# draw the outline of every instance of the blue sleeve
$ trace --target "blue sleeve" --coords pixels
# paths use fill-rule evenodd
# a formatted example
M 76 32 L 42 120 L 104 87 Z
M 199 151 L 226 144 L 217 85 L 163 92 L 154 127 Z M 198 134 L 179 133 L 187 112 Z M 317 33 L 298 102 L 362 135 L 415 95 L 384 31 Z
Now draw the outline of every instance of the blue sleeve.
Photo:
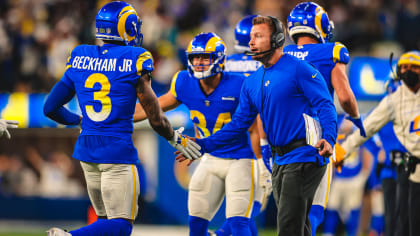
M 297 68 L 299 74 L 302 74 L 298 79 L 298 85 L 302 90 L 305 96 L 309 101 L 312 107 L 317 111 L 321 126 L 323 130 L 323 139 L 327 140 L 333 147 L 336 142 L 337 132 L 337 115 L 335 107 L 332 99 L 329 93 L 328 88 L 325 81 L 320 72 L 308 63 L 299 63 L 299 66 Z
M 62 105 L 66 104 L 73 98 L 75 94 L 75 90 L 62 81 L 59 81 L 53 88 L 44 104 L 44 115 L 57 122 L 66 125 L 78 125 L 80 122 L 80 116 L 71 112 Z
M 197 139 L 197 143 L 199 143 L 203 148 L 206 153 L 214 151 L 217 149 L 235 141 L 238 137 L 242 135 L 246 135 L 247 130 L 251 126 L 255 119 L 258 113 L 257 108 L 253 104 L 248 93 L 246 86 L 246 80 L 242 87 L 240 97 L 239 104 L 232 118 L 232 120 L 221 129 L 214 134 L 206 138 L 202 139 Z

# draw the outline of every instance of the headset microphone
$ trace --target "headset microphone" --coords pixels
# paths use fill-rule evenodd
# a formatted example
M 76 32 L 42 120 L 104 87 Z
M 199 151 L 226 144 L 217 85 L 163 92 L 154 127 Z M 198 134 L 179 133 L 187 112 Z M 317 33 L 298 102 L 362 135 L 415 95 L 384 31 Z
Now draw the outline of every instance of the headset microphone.
M 243 53 L 246 55 L 251 56 L 255 56 L 268 53 L 275 50 L 275 48 L 271 48 L 271 49 L 261 52 L 257 52 L 257 53 L 251 51 L 247 51 Z
M 397 74 L 395 71 L 393 65 L 393 55 L 394 55 L 392 51 L 389 58 L 389 62 L 390 68 L 393 74 L 394 80 L 399 80 L 398 72 L 397 70 Z

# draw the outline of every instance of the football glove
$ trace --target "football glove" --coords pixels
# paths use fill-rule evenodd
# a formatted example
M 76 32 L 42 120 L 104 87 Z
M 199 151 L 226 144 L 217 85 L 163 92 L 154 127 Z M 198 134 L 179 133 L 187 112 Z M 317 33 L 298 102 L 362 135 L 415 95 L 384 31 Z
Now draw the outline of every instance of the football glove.
M 167 141 L 171 144 L 171 145 L 183 154 L 186 158 L 190 160 L 194 160 L 199 159 L 202 155 L 201 151 L 200 153 L 201 148 L 198 144 L 193 141 L 189 139 L 184 135 L 182 133 L 184 129 L 184 127 L 180 127 L 178 130 L 174 130 L 174 135 L 172 139 Z
M 272 171 L 273 163 L 272 151 L 270 146 L 267 141 L 268 140 L 262 139 L 260 141 L 261 146 L 261 150 L 262 160 L 265 166 L 271 175 Z
M 334 164 L 337 169 L 338 172 L 341 173 L 341 170 L 342 166 L 344 163 L 346 151 L 344 149 L 338 142 L 338 140 L 340 140 L 344 138 L 344 135 L 338 135 L 337 140 L 337 142 L 334 147 L 335 155 L 335 157 Z
M 363 123 L 360 117 L 360 115 L 358 118 L 354 118 L 350 116 L 346 116 L 346 119 L 351 121 L 354 125 L 358 127 L 360 131 L 360 135 L 364 137 L 366 137 L 366 133 L 364 128 Z
M 11 136 L 8 130 L 6 129 L 11 128 L 17 128 L 19 122 L 17 121 L 12 120 L 8 120 L 0 119 L 0 138 L 4 133 L 6 136 L 6 138 L 10 139 L 11 137 Z
M 259 159 L 257 159 L 259 175 L 259 184 L 262 189 L 263 189 L 266 196 L 270 195 L 272 191 L 272 183 L 271 174 L 267 168 L 266 168 L 264 160 L 261 158 Z

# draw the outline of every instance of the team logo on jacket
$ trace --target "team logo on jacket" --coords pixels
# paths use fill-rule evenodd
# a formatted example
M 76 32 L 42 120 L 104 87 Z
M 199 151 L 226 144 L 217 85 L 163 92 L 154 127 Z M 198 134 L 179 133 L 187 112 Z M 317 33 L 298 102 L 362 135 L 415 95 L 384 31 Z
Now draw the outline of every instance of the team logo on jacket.
M 227 101 L 235 101 L 235 97 L 229 96 L 227 97 L 222 97 L 222 100 Z
M 409 132 L 411 133 L 416 132 L 417 135 L 420 136 L 420 115 L 418 115 L 410 124 L 410 128 Z

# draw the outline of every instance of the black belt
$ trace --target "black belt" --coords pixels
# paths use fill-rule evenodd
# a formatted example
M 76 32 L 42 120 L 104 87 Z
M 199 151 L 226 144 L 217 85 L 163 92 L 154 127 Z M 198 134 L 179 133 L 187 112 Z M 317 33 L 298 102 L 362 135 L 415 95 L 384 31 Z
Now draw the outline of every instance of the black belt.
M 402 151 L 398 151 L 392 150 L 394 151 L 390 151 L 390 155 L 392 164 L 396 165 L 397 166 L 402 165 L 400 164 L 404 164 L 404 160 L 407 153 L 401 152 Z
M 306 140 L 307 139 L 301 139 L 293 141 L 292 142 L 284 146 L 271 146 L 273 153 L 275 153 L 279 156 L 282 156 L 288 153 L 297 148 L 302 147 L 307 145 Z

